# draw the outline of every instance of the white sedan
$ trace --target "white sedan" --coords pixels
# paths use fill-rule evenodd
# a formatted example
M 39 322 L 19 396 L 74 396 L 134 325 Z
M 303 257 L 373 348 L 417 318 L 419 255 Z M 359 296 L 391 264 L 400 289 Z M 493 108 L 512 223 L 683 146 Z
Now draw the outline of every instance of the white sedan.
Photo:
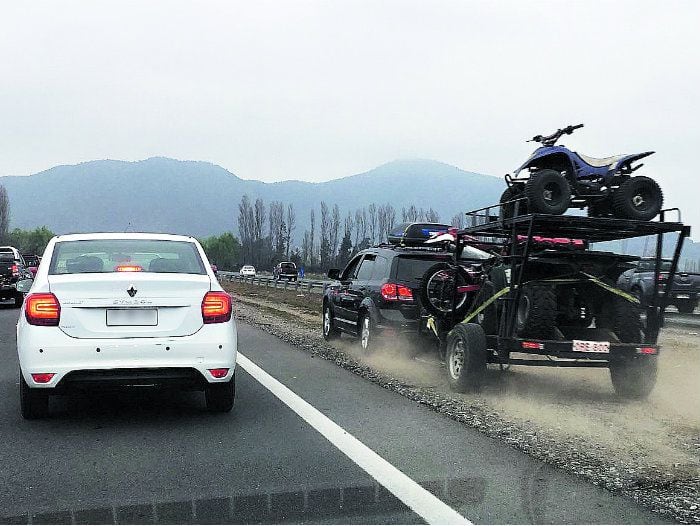
M 47 415 L 49 395 L 68 391 L 121 387 L 170 387 L 204 390 L 208 409 L 220 412 L 230 411 L 234 404 L 237 333 L 230 296 L 220 286 L 201 246 L 194 238 L 174 235 L 129 233 L 101 233 L 57 236 L 49 242 L 17 323 L 17 346 L 20 365 L 20 391 L 22 416 L 26 418 L 38 418 Z
M 245 265 L 240 269 L 239 273 L 241 276 L 254 277 L 256 276 L 256 269 L 251 265 Z

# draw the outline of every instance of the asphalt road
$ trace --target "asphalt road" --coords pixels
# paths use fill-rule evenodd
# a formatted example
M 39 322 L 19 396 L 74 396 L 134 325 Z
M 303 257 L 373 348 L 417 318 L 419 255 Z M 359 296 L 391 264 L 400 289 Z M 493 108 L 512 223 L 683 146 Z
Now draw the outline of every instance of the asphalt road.
M 40 422 L 20 419 L 14 329 L 19 310 L 0 306 L 0 478 L 0 523 L 424 523 L 423 519 L 241 368 L 237 369 L 237 403 L 230 415 L 207 414 L 201 393 L 173 393 L 145 391 L 52 398 L 51 417 Z M 627 498 L 616 496 L 533 459 L 325 361 L 302 352 L 257 329 L 239 323 L 239 350 L 249 359 L 469 521 L 477 523 L 659 523 L 663 518 L 643 509 Z

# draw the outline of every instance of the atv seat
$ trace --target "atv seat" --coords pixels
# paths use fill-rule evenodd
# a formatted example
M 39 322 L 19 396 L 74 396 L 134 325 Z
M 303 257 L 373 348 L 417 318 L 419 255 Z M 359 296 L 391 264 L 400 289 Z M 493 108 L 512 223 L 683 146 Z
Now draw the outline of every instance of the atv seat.
M 603 158 L 602 159 L 589 157 L 582 154 L 576 152 L 577 154 L 584 162 L 593 167 L 600 168 L 608 166 L 612 166 L 622 159 L 629 156 L 627 155 L 620 155 Z

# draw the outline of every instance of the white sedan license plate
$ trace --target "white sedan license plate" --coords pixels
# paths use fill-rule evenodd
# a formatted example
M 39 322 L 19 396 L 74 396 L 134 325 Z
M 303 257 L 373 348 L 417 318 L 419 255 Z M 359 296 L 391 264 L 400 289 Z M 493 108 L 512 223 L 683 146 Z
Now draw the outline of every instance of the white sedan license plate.
M 108 309 L 106 315 L 106 322 L 107 326 L 156 326 L 158 323 L 158 318 L 157 309 Z
M 606 341 L 593 341 L 573 340 L 572 351 L 582 352 L 609 353 L 610 349 L 610 342 Z

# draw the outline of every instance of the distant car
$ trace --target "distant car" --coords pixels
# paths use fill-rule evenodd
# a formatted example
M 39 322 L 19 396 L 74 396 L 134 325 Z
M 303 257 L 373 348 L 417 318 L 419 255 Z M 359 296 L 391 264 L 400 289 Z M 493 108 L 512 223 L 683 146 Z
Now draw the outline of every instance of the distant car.
M 292 262 L 279 262 L 273 270 L 273 278 L 276 280 L 286 279 L 289 281 L 296 281 L 298 274 L 296 264 Z
M 35 276 L 41 259 L 39 256 L 35 255 L 27 254 L 23 254 L 23 257 L 28 270 L 31 272 L 32 276 Z
M 20 366 L 20 391 L 21 411 L 23 418 L 38 418 L 47 415 L 49 396 L 66 392 L 119 387 L 165 387 L 204 390 L 208 409 L 218 412 L 230 411 L 234 403 L 237 336 L 230 295 L 223 290 L 214 276 L 201 246 L 194 238 L 163 234 L 102 233 L 57 236 L 50 241 L 45 252 L 47 260 L 41 265 L 27 297 L 17 325 L 17 348 Z
M 655 258 L 640 258 L 635 267 L 621 274 L 617 284 L 620 289 L 630 292 L 638 298 L 644 307 L 652 303 L 655 285 L 659 294 L 665 289 L 667 277 L 671 267 L 671 260 L 662 260 L 659 275 L 655 277 Z M 674 277 L 667 303 L 675 305 L 679 312 L 687 314 L 692 313 L 697 306 L 700 295 L 700 273 L 678 271 Z
M 239 274 L 244 277 L 254 277 L 256 276 L 256 272 L 255 268 L 251 265 L 245 265 L 240 269 Z
M 213 264 L 211 264 L 211 268 L 215 276 L 218 276 L 218 269 L 217 265 Z
M 31 285 L 32 274 L 26 267 L 24 259 L 16 248 L 12 247 L 0 247 L 0 301 L 13 300 L 16 307 L 21 306 L 24 298 L 24 292 L 21 287 L 26 284 Z

